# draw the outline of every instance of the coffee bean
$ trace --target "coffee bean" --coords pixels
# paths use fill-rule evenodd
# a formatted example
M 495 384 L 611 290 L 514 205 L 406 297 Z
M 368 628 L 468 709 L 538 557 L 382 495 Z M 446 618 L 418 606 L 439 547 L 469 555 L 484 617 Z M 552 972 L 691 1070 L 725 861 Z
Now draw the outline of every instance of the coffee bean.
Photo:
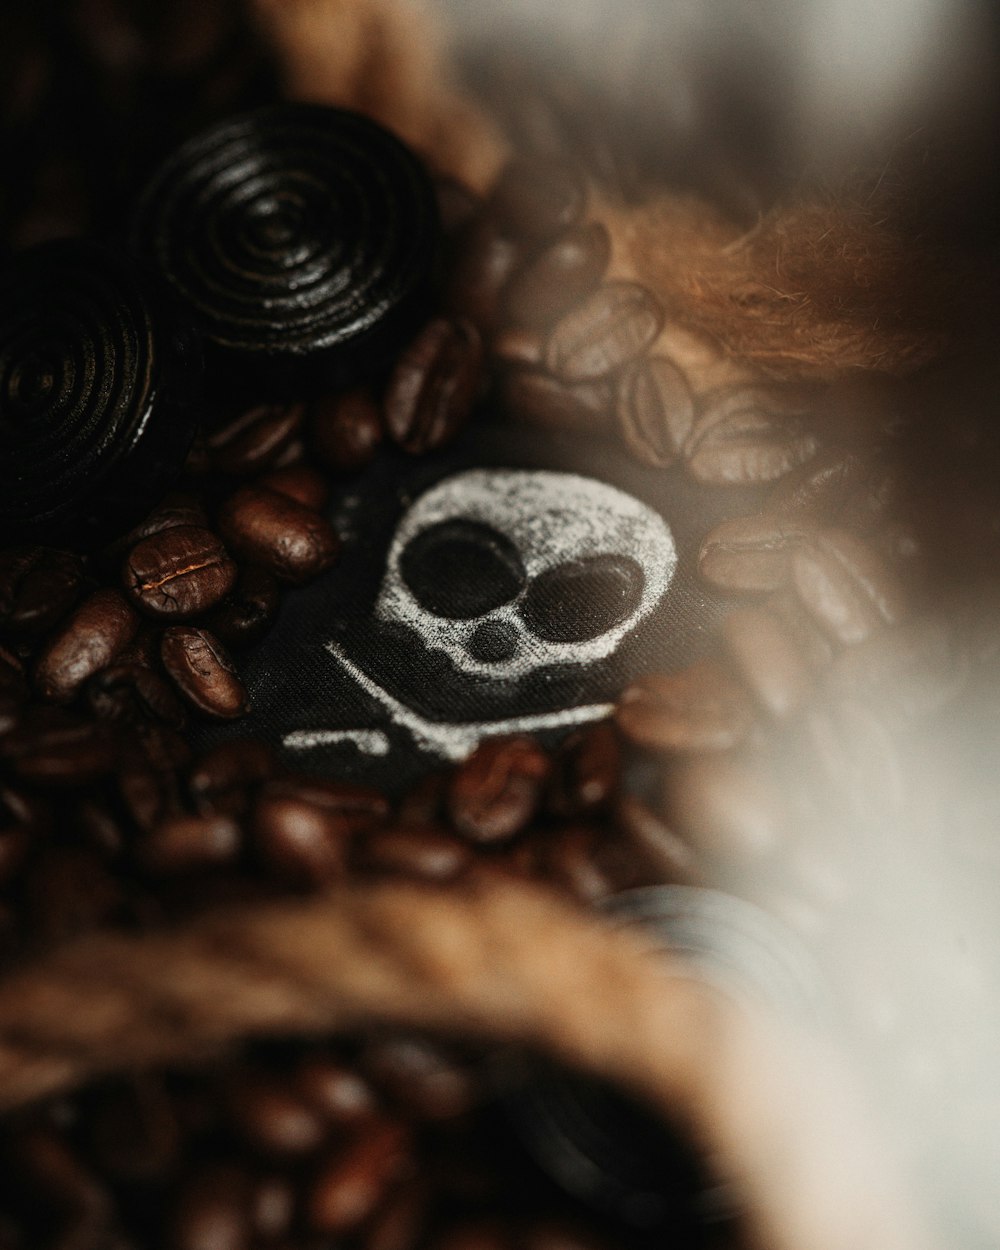
M 446 306 L 450 312 L 469 321 L 482 332 L 492 330 L 497 324 L 502 291 L 524 258 L 524 245 L 499 233 L 494 219 L 488 217 L 475 220 L 463 231 L 456 244 L 457 252 L 448 287 Z
M 325 477 L 320 472 L 305 465 L 299 464 L 287 468 L 275 469 L 259 478 L 257 484 L 264 488 L 286 496 L 305 507 L 321 512 L 329 501 L 330 487 Z
M 60 703 L 69 703 L 81 685 L 95 673 L 112 661 L 116 655 L 134 636 L 138 627 L 138 618 L 119 593 L 110 589 L 102 589 L 93 593 L 73 614 L 40 655 L 34 675 L 36 689 L 43 698 Z
M 725 591 L 747 591 L 758 592 L 776 590 L 785 584 L 791 576 L 791 556 L 795 549 L 810 536 L 812 528 L 808 522 L 781 514 L 761 513 L 728 520 L 715 527 L 702 542 L 698 558 L 698 571 L 705 581 Z
M 421 1241 L 425 1225 L 428 1221 L 429 1185 L 419 1176 L 416 1180 L 398 1186 L 379 1207 L 365 1233 L 363 1245 L 365 1250 L 413 1250 Z
M 440 318 L 430 322 L 398 359 L 385 394 L 384 411 L 388 431 L 393 440 L 410 454 L 422 454 L 440 447 L 457 435 L 469 417 L 481 383 L 483 351 L 479 334 L 471 323 L 465 320 Z
M 67 552 L 41 547 L 17 547 L 0 551 L 0 629 L 14 637 L 36 636 L 49 630 L 73 607 L 83 589 L 84 573 L 81 559 Z
M 617 788 L 621 766 L 621 754 L 617 736 L 611 722 L 602 723 L 575 731 L 560 744 L 554 759 L 554 768 L 547 794 L 547 806 L 556 816 L 575 817 L 600 809 L 608 803 Z
M 618 388 L 616 415 L 625 443 L 634 456 L 641 461 L 659 467 L 669 467 L 679 457 L 692 428 L 695 417 L 695 400 L 684 374 L 666 357 L 652 356 L 633 362 L 623 373 Z
M 216 638 L 206 630 L 187 626 L 172 626 L 164 631 L 161 646 L 161 657 L 165 669 L 182 694 L 199 712 L 216 719 L 232 719 L 246 714 L 250 708 L 248 696 L 230 658 Z
M 441 1047 L 418 1037 L 402 1036 L 369 1041 L 360 1052 L 359 1063 L 366 1076 L 401 1110 L 420 1119 L 437 1121 L 453 1119 L 468 1113 L 476 1099 L 475 1083 L 472 1074 Z
M 803 605 L 833 640 L 844 645 L 856 645 L 878 630 L 901 619 L 906 607 L 905 595 L 896 578 L 871 549 L 860 539 L 846 531 L 831 529 L 815 533 L 808 543 L 800 545 L 792 555 L 791 567 L 794 584 Z
M 340 394 L 326 397 L 316 402 L 310 410 L 309 423 L 310 443 L 320 461 L 335 472 L 351 473 L 360 472 L 374 459 L 383 441 L 384 431 L 381 411 L 367 388 L 359 388 Z
M 345 1236 L 361 1226 L 377 1209 L 391 1185 L 405 1166 L 410 1147 L 408 1134 L 399 1124 L 382 1122 L 373 1125 L 354 1141 L 322 1163 L 305 1200 L 305 1213 L 311 1230 L 327 1236 Z
M 168 1243 L 170 1250 L 247 1250 L 250 1240 L 250 1203 L 251 1189 L 249 1179 L 241 1170 L 229 1165 L 212 1164 L 200 1167 L 182 1188 L 177 1198 L 171 1233 Z
M 514 235 L 537 241 L 550 239 L 575 225 L 582 216 L 586 203 L 586 186 L 576 170 L 568 164 L 539 157 L 514 160 L 504 168 L 493 191 L 492 208 L 504 228 Z
M 253 646 L 268 633 L 276 617 L 280 601 L 279 585 L 274 575 L 258 565 L 251 564 L 241 567 L 234 587 L 228 596 L 206 615 L 203 623 L 227 646 L 238 648 Z
M 125 811 L 134 826 L 146 833 L 150 833 L 167 817 L 178 813 L 180 808 L 175 787 L 171 783 L 170 775 L 141 759 L 119 763 L 116 780 L 117 789 Z
M 544 342 L 541 334 L 537 331 L 514 325 L 505 327 L 494 334 L 489 345 L 490 353 L 497 364 L 518 367 L 525 366 L 531 369 L 540 369 L 544 355 Z
M 265 861 L 293 881 L 321 885 L 344 875 L 350 837 L 355 830 L 351 816 L 333 807 L 326 806 L 272 784 L 261 791 L 254 805 L 252 823 L 257 848 Z
M 226 815 L 179 815 L 170 818 L 157 826 L 141 845 L 139 853 L 142 864 L 153 873 L 187 872 L 200 869 L 225 866 L 233 862 L 239 853 L 242 842 L 241 829 L 236 821 Z
M 680 672 L 643 677 L 626 689 L 616 706 L 616 722 L 627 739 L 644 748 L 667 752 L 716 751 L 728 749 L 740 741 L 750 729 L 754 718 L 747 694 L 718 663 L 701 659 Z
M 211 431 L 208 436 L 208 444 L 214 465 L 222 472 L 233 475 L 247 475 L 258 472 L 274 464 L 302 425 L 305 409 L 303 404 L 264 404 L 250 409 Z
M 208 524 L 204 508 L 198 500 L 188 494 L 172 493 L 164 497 L 160 504 L 137 526 L 129 532 L 125 540 L 126 547 L 131 548 L 147 538 L 168 529 L 184 526 L 205 529 Z
M 292 1232 L 296 1209 L 296 1187 L 291 1179 L 277 1174 L 260 1178 L 255 1182 L 250 1204 L 250 1220 L 255 1237 L 269 1243 L 288 1237 Z
M 540 370 L 524 368 L 508 370 L 502 381 L 504 408 L 514 420 L 522 420 L 544 428 L 559 429 L 563 428 L 600 431 L 609 426 L 612 414 L 612 391 L 606 383 L 587 383 L 567 384 Z
M 488 843 L 507 840 L 523 829 L 535 813 L 552 767 L 550 757 L 531 739 L 524 736 L 486 739 L 453 774 L 448 790 L 448 810 L 456 831 L 475 842 Z
M 764 508 L 765 512 L 808 519 L 819 522 L 835 520 L 852 494 L 863 487 L 868 470 L 860 457 L 835 448 L 823 450 L 783 477 L 768 496 Z
M 595 222 L 575 227 L 563 234 L 512 277 L 504 292 L 503 303 L 506 316 L 516 324 L 544 330 L 593 290 L 604 275 L 610 256 L 610 240 L 607 230 L 602 224 Z
M 156 533 L 138 543 L 127 556 L 123 570 L 123 580 L 126 591 L 133 602 L 150 616 L 162 619 L 181 619 L 196 615 L 215 605 L 229 593 L 236 580 L 237 568 L 218 536 L 208 529 L 192 526 L 177 526 Z
M 295 1090 L 332 1125 L 342 1130 L 353 1129 L 375 1118 L 379 1108 L 379 1103 L 371 1086 L 357 1070 L 330 1058 L 318 1056 L 307 1060 L 299 1066 L 294 1079 Z
M 158 674 L 140 665 L 117 663 L 100 671 L 88 681 L 86 691 L 88 704 L 98 718 L 115 721 L 132 726 L 143 726 L 150 722 L 158 722 L 176 729 L 183 729 L 186 719 L 185 712 L 172 690 Z
M 697 885 L 702 883 L 704 874 L 690 845 L 684 841 L 650 808 L 633 795 L 623 794 L 616 803 L 614 815 L 615 825 L 631 854 L 650 868 L 654 882 L 661 884 L 682 884 Z
M 818 441 L 801 420 L 809 409 L 809 397 L 798 390 L 761 385 L 735 385 L 721 388 L 704 396 L 700 404 L 701 411 L 690 433 L 684 451 L 686 470 L 699 483 L 714 485 L 758 485 L 774 481 L 810 458 L 817 451 Z
M 220 744 L 205 755 L 192 770 L 188 782 L 188 791 L 197 810 L 203 815 L 222 814 L 240 816 L 247 810 L 253 790 L 273 774 L 275 767 L 274 754 L 267 744 L 257 739 L 241 739 Z
M 359 847 L 358 858 L 360 865 L 367 869 L 381 874 L 396 875 L 420 880 L 444 882 L 458 877 L 472 861 L 472 852 L 467 843 L 435 827 L 399 825 L 375 831 L 366 837 Z
M 327 520 L 319 514 L 278 493 L 249 485 L 237 491 L 223 505 L 219 514 L 219 524 L 223 537 L 232 550 L 249 562 L 261 565 L 283 581 L 300 584 L 312 579 L 332 566 L 339 555 L 340 541 Z
M 74 786 L 91 781 L 111 771 L 116 763 L 115 743 L 106 726 L 96 724 L 59 708 L 33 707 L 28 710 L 18 725 L 0 740 L 0 759 L 5 760 L 19 778 L 39 784 Z
M 398 823 L 402 825 L 423 826 L 435 826 L 445 818 L 447 790 L 450 782 L 450 773 L 442 772 L 430 772 L 420 779 L 400 800 L 396 814 Z
M 762 769 L 725 755 L 713 756 L 695 756 L 682 761 L 668 775 L 666 787 L 666 810 L 668 818 L 697 851 L 722 865 L 743 865 L 766 858 L 780 848 L 786 839 L 788 818 L 779 790 Z
M 255 1150 L 277 1158 L 292 1159 L 312 1154 L 322 1146 L 328 1135 L 328 1124 L 307 1102 L 284 1083 L 264 1074 L 242 1073 L 232 1081 L 229 1096 L 229 1103 L 237 1129 Z
M 656 337 L 663 323 L 663 311 L 652 294 L 634 282 L 614 282 L 602 285 L 560 320 L 553 329 L 546 348 L 546 365 L 554 375 L 568 382 L 591 382 L 607 376 L 643 353 Z
M 812 686 L 812 675 L 806 658 L 791 634 L 773 614 L 764 610 L 745 608 L 731 612 L 722 625 L 722 638 L 733 664 L 763 710 L 777 718 L 787 717 L 802 705 Z
M 588 826 L 570 826 L 551 834 L 547 841 L 544 855 L 546 876 L 573 898 L 586 905 L 594 905 L 615 892 L 615 885 L 598 862 L 597 851 L 599 836 L 596 830 Z
M 13 653 L 0 646 L 0 736 L 9 731 L 18 721 L 28 698 L 28 688 L 22 663 Z

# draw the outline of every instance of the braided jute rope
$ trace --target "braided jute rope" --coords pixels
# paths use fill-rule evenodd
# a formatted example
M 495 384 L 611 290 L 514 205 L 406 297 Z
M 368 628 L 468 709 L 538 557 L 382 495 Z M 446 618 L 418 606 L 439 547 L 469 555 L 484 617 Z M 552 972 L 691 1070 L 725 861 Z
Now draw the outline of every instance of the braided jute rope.
M 346 889 L 317 899 L 218 911 L 176 931 L 140 936 L 98 933 L 51 952 L 0 980 L 0 1105 L 7 1109 L 71 1087 L 100 1072 L 204 1058 L 237 1041 L 255 1036 L 308 1035 L 388 1023 L 495 1041 L 525 1042 L 567 1062 L 624 1083 L 685 1124 L 744 1196 L 754 1244 L 779 1250 L 915 1250 L 926 1245 L 841 1062 L 824 1043 L 791 1034 L 736 1007 L 684 976 L 668 957 L 653 956 L 630 935 L 610 930 L 529 887 L 494 884 L 463 895 L 398 885 Z

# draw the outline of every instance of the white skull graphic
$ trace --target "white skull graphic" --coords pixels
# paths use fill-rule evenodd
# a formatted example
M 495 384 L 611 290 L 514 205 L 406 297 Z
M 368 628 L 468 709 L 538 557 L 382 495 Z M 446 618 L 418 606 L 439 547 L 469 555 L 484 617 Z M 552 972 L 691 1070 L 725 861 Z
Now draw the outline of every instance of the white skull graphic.
M 444 651 L 459 671 L 503 680 L 518 679 L 541 667 L 560 663 L 589 664 L 612 655 L 626 635 L 659 603 L 673 576 L 678 558 L 672 534 L 660 516 L 634 498 L 606 484 L 574 474 L 547 471 L 471 470 L 446 479 L 419 498 L 404 516 L 393 538 L 374 614 L 384 622 L 399 622 L 417 631 L 427 646 Z

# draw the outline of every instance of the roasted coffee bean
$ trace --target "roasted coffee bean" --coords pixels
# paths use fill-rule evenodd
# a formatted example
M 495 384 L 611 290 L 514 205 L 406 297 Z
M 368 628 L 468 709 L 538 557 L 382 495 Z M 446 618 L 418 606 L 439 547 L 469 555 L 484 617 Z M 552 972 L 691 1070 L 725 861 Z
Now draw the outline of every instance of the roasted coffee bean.
M 60 703 L 68 703 L 87 679 L 111 662 L 122 648 L 132 639 L 138 628 L 138 616 L 116 590 L 102 589 L 93 593 L 73 614 L 40 655 L 34 677 L 36 689 L 43 698 Z
M 418 1037 L 402 1036 L 372 1040 L 363 1047 L 359 1057 L 359 1065 L 367 1077 L 403 1112 L 423 1120 L 441 1120 L 454 1119 L 467 1113 L 477 1100 L 473 1074 L 442 1047 Z
M 358 852 L 358 863 L 369 871 L 430 881 L 450 881 L 461 875 L 472 861 L 473 853 L 467 843 L 444 831 L 430 826 L 415 826 L 397 825 L 389 828 L 376 830 L 363 839 Z
M 285 1159 L 292 1159 L 312 1154 L 322 1146 L 328 1135 L 328 1124 L 308 1102 L 285 1083 L 262 1073 L 239 1073 L 231 1083 L 228 1101 L 236 1127 L 253 1148 L 267 1155 Z
M 610 282 L 601 286 L 563 317 L 553 328 L 546 347 L 546 365 L 554 375 L 568 382 L 590 382 L 606 377 L 643 353 L 656 337 L 663 323 L 663 311 L 652 293 L 634 282 Z
M 625 370 L 619 383 L 616 406 L 617 420 L 624 440 L 631 453 L 640 461 L 659 467 L 669 467 L 680 455 L 693 426 L 695 417 L 695 399 L 685 376 L 673 362 L 663 356 L 652 356 L 634 362 Z
M 764 508 L 767 513 L 811 519 L 818 523 L 829 522 L 837 518 L 851 496 L 864 485 L 868 468 L 858 456 L 836 448 L 830 448 L 821 451 L 782 478 L 768 496 Z
M 768 857 L 781 847 L 787 838 L 788 816 L 778 788 L 761 767 L 725 755 L 692 757 L 680 762 L 668 775 L 666 786 L 666 812 L 669 820 L 699 853 L 708 856 L 722 866 L 737 866 Z
M 564 233 L 513 276 L 504 293 L 503 302 L 506 315 L 515 324 L 543 329 L 552 325 L 559 317 L 591 292 L 604 275 L 610 256 L 610 240 L 607 230 L 602 224 L 595 222 L 579 226 Z
M 395 1123 L 385 1121 L 372 1125 L 358 1138 L 323 1162 L 320 1166 L 305 1201 L 305 1212 L 309 1227 L 317 1233 L 329 1236 L 345 1236 L 362 1225 L 377 1209 L 392 1184 L 405 1166 L 410 1148 L 409 1138 L 405 1128 Z
M 686 470 L 696 481 L 711 485 L 759 485 L 774 481 L 810 458 L 817 451 L 818 441 L 802 421 L 809 409 L 810 397 L 796 389 L 772 386 L 740 384 L 721 388 L 702 397 L 699 414 L 684 447 Z
M 273 470 L 259 478 L 257 484 L 266 489 L 274 491 L 294 500 L 303 506 L 321 512 L 328 502 L 330 495 L 330 487 L 324 475 L 314 469 L 302 464 Z
M 184 1185 L 178 1195 L 168 1243 L 170 1250 L 249 1250 L 251 1231 L 251 1187 L 249 1179 L 242 1171 L 230 1165 L 211 1164 L 201 1166 Z
M 493 330 L 498 320 L 502 292 L 524 258 L 524 244 L 507 237 L 499 231 L 493 218 L 485 217 L 472 221 L 457 239 L 457 252 L 448 287 L 446 306 L 452 313 L 471 322 L 482 332 Z
M 140 759 L 119 763 L 116 780 L 117 789 L 127 816 L 138 830 L 150 833 L 168 816 L 179 812 L 179 804 L 169 776 L 164 770 L 152 766 L 148 761 Z
M 96 716 L 102 719 L 117 721 L 127 725 L 142 726 L 152 722 L 158 722 L 176 729 L 183 729 L 186 719 L 185 712 L 173 691 L 158 674 L 140 665 L 117 663 L 102 670 L 90 679 L 86 688 L 87 701 Z
M 430 322 L 398 359 L 384 396 L 384 410 L 387 429 L 393 440 L 410 454 L 423 454 L 441 447 L 457 435 L 468 419 L 481 384 L 483 353 L 480 337 L 474 326 L 466 320 L 440 318 Z
M 237 568 L 218 536 L 208 529 L 192 526 L 177 526 L 159 532 L 139 542 L 127 556 L 123 571 L 125 589 L 134 603 L 152 617 L 163 619 L 182 619 L 196 615 L 215 605 L 229 593 L 236 580 Z
M 268 793 L 277 796 L 289 796 L 343 817 L 352 833 L 362 833 L 384 822 L 390 811 L 390 802 L 383 793 L 372 787 L 302 775 L 276 777 L 268 786 Z
M 179 1162 L 181 1140 L 178 1122 L 162 1082 L 152 1077 L 144 1076 L 116 1086 L 103 1092 L 89 1119 L 88 1145 L 100 1170 L 111 1175 L 114 1180 L 135 1183 L 163 1181 Z
M 250 409 L 211 431 L 207 441 L 215 467 L 225 474 L 246 475 L 257 473 L 274 464 L 302 425 L 305 412 L 304 404 L 264 404 Z
M 188 791 L 197 810 L 205 815 L 218 814 L 241 815 L 247 810 L 251 792 L 274 773 L 275 764 L 273 752 L 267 744 L 257 739 L 243 739 L 220 744 L 205 755 L 192 770 L 188 782 Z
M 733 611 L 726 619 L 722 627 L 722 637 L 733 664 L 763 710 L 778 718 L 786 717 L 799 708 L 804 701 L 813 683 L 809 662 L 792 635 L 773 614 L 765 610 L 745 608 Z
M 267 634 L 276 617 L 280 601 L 280 589 L 275 576 L 266 569 L 250 563 L 240 570 L 234 588 L 228 596 L 206 615 L 204 623 L 225 645 L 238 648 L 253 646 Z
M 503 227 L 511 233 L 533 240 L 550 239 L 574 226 L 580 220 L 586 205 L 587 189 L 578 172 L 568 164 L 540 157 L 526 157 L 510 162 L 502 172 L 493 191 L 492 208 Z
M 18 777 L 37 784 L 65 786 L 82 785 L 110 772 L 116 765 L 115 741 L 106 726 L 72 714 L 60 708 L 35 707 L 29 709 L 16 727 L 0 740 L 0 758 L 6 761 Z
M 84 582 L 83 564 L 79 557 L 67 552 L 41 547 L 18 547 L 0 551 L 0 629 L 14 637 L 27 637 L 41 634 L 52 628 L 72 607 L 80 596 Z
M 335 472 L 355 473 L 363 469 L 374 459 L 383 441 L 384 433 L 382 415 L 368 388 L 358 388 L 348 392 L 323 398 L 315 403 L 310 410 L 309 419 L 310 443 L 320 461 Z
M 375 1118 L 379 1110 L 379 1102 L 371 1086 L 357 1070 L 328 1057 L 317 1056 L 308 1059 L 299 1066 L 294 1077 L 294 1089 L 331 1124 L 340 1130 L 353 1129 Z
M 327 520 L 319 514 L 278 493 L 251 486 L 240 489 L 224 503 L 219 515 L 219 525 L 224 539 L 234 552 L 251 563 L 262 565 L 281 580 L 296 584 L 304 583 L 330 568 L 339 556 L 340 541 Z
M 704 580 L 722 590 L 758 592 L 777 590 L 790 579 L 792 552 L 813 533 L 810 523 L 782 514 L 760 513 L 731 519 L 715 527 L 703 540 L 698 557 L 698 570 Z
M 170 493 L 160 503 L 137 527 L 130 531 L 125 540 L 126 546 L 130 548 L 147 538 L 168 529 L 179 527 L 207 528 L 208 522 L 204 508 L 198 500 L 191 496 L 179 493 Z
M 452 775 L 448 793 L 448 809 L 453 824 L 459 833 L 475 842 L 488 843 L 507 840 L 525 827 L 536 811 L 552 767 L 550 757 L 531 739 L 524 736 L 486 739 Z
M 547 806 L 556 816 L 575 817 L 601 808 L 609 802 L 617 787 L 621 768 L 621 754 L 617 736 L 611 722 L 602 723 L 575 731 L 561 743 L 554 759 L 554 769 L 547 795 Z
M 598 862 L 597 851 L 600 834 L 591 826 L 569 826 L 548 835 L 544 856 L 546 876 L 573 898 L 586 905 L 593 905 L 615 892 L 615 885 Z
M 161 644 L 161 657 L 165 669 L 182 694 L 199 712 L 216 719 L 232 719 L 246 714 L 250 708 L 248 695 L 221 643 L 206 630 L 187 626 L 172 626 L 165 630 Z
M 256 1180 L 250 1202 L 250 1219 L 253 1232 L 256 1237 L 270 1244 L 291 1234 L 295 1218 L 297 1193 L 294 1180 L 280 1175 L 269 1175 Z
M 623 794 L 616 803 L 614 814 L 615 825 L 632 857 L 637 858 L 651 870 L 653 882 L 660 884 L 702 884 L 703 874 L 693 849 L 667 825 L 664 820 L 633 795 Z
M 674 673 L 647 676 L 633 683 L 621 696 L 616 707 L 616 722 L 625 736 L 637 745 L 658 751 L 685 752 L 719 751 L 732 747 L 746 735 L 752 725 L 753 713 L 747 694 L 722 666 L 710 660 L 702 660 Z
M 530 369 L 540 369 L 544 355 L 544 342 L 540 333 L 517 325 L 505 327 L 497 332 L 490 341 L 489 348 L 491 356 L 497 364 L 518 367 L 524 366 Z
M 242 834 L 239 824 L 227 815 L 177 815 L 158 825 L 141 844 L 139 854 L 142 864 L 153 873 L 174 873 L 229 865 L 237 858 L 242 844 Z
M 876 631 L 900 620 L 906 609 L 905 595 L 898 581 L 874 552 L 860 539 L 846 531 L 830 529 L 814 533 L 808 543 L 801 544 L 792 555 L 791 568 L 795 588 L 804 606 L 833 640 L 844 645 L 857 645 Z
M 264 788 L 254 803 L 252 821 L 256 847 L 265 861 L 293 881 L 321 885 L 344 876 L 350 838 L 356 828 L 350 814 L 314 801 L 305 795 L 297 795 L 288 788 L 272 785 Z
M 514 420 L 523 420 L 543 428 L 558 429 L 563 428 L 600 431 L 609 426 L 612 418 L 613 398 L 611 388 L 605 383 L 589 383 L 567 384 L 540 370 L 525 368 L 517 368 L 508 370 L 502 381 L 504 408 Z

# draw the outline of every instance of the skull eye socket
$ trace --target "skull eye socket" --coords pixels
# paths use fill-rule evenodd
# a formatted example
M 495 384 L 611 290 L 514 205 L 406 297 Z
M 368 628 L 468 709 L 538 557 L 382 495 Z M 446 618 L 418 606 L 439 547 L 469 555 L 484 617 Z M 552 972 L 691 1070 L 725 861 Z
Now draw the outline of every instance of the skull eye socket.
M 400 571 L 404 581 L 422 607 L 439 617 L 461 620 L 477 617 L 509 602 L 519 594 L 526 580 L 525 572 L 516 548 L 506 537 L 485 525 L 464 520 L 452 520 L 439 523 L 423 531 L 408 543 L 400 558 Z
M 534 635 L 548 642 L 562 643 L 581 642 L 599 637 L 631 615 L 640 603 L 645 583 L 643 571 L 633 559 L 619 555 L 606 554 L 567 562 L 545 571 L 533 581 L 520 608 L 521 617 Z

